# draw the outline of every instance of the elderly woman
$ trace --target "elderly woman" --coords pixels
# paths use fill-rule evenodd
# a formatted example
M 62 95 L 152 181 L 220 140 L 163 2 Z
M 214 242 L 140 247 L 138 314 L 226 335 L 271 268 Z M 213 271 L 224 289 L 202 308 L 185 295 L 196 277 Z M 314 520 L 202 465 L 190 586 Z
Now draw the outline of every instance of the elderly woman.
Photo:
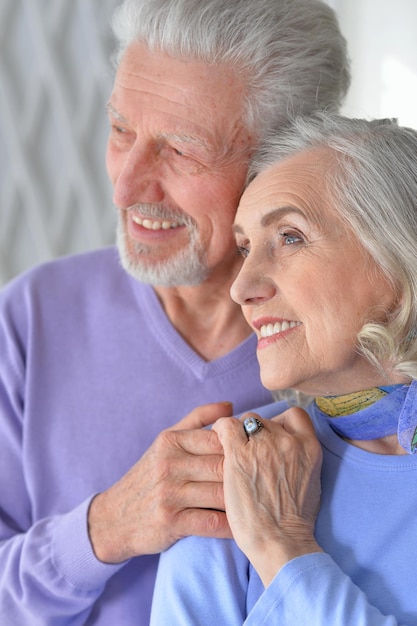
M 417 459 L 416 450 L 417 402 L 417 132 L 387 120 L 351 120 L 324 114 L 312 119 L 300 119 L 265 146 L 255 164 L 254 177 L 242 197 L 235 221 L 236 242 L 245 264 L 232 287 L 232 297 L 242 306 L 246 319 L 258 336 L 258 352 L 263 384 L 270 389 L 292 389 L 313 399 L 306 411 L 280 402 L 238 419 L 222 418 L 214 426 L 224 450 L 224 492 L 226 512 L 234 540 L 184 539 L 162 555 L 153 608 L 153 625 L 232 625 L 385 626 L 417 624 Z

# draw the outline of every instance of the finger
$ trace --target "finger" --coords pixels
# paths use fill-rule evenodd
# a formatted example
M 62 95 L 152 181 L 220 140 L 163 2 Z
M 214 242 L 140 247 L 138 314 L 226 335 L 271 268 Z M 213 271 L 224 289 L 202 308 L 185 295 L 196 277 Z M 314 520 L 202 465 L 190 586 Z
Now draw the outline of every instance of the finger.
M 313 424 L 308 414 L 305 410 L 298 407 L 292 407 L 279 415 L 269 420 L 274 423 L 279 424 L 289 433 L 298 433 L 307 436 L 315 435 L 315 432 Z
M 217 435 L 214 431 L 210 430 L 198 429 L 200 430 L 170 430 L 164 431 L 157 436 L 156 445 L 161 451 L 164 457 L 164 450 L 172 450 L 179 452 L 186 453 L 193 456 L 222 454 L 222 448 Z
M 172 497 L 176 508 L 187 509 L 194 508 L 213 509 L 225 512 L 225 505 L 223 489 L 223 483 L 215 482 L 189 482 L 184 484 L 176 490 Z
M 229 419 L 231 418 L 220 419 L 214 424 L 212 430 L 218 433 L 222 430 L 226 429 L 225 432 L 230 432 L 230 434 L 239 434 L 243 433 L 244 437 L 240 439 L 243 441 L 247 440 L 249 435 L 246 430 L 244 424 L 246 419 L 253 418 L 262 425 L 261 429 L 257 430 L 254 434 L 259 434 L 266 426 L 266 430 L 269 430 L 267 425 L 269 420 L 263 420 L 258 413 L 251 412 L 247 412 L 238 419 Z
M 254 438 L 259 439 L 261 434 L 265 435 L 265 432 L 268 432 L 268 420 L 263 420 L 257 413 L 247 412 L 240 418 L 245 436 L 252 441 Z
M 233 403 L 226 401 L 224 402 L 211 403 L 197 407 L 173 426 L 172 430 L 198 429 L 212 424 L 219 418 L 225 416 L 231 416 L 233 413 Z
M 248 443 L 248 437 L 245 432 L 243 425 L 243 419 L 249 416 L 254 416 L 259 417 L 254 413 L 247 413 L 240 419 L 227 417 L 221 418 L 213 425 L 212 429 L 218 436 L 220 442 L 224 449 L 225 449 L 231 446 L 244 445 Z
M 186 482 L 201 482 L 208 481 L 221 483 L 223 480 L 223 465 L 224 457 L 222 453 L 217 455 L 211 454 L 196 455 L 192 454 L 184 454 L 176 459 L 171 459 L 167 458 L 166 461 L 160 461 L 166 465 L 161 470 L 162 475 L 177 481 Z M 174 470 L 176 475 L 171 475 Z
M 180 537 L 184 537 L 192 535 L 203 537 L 212 537 L 222 539 L 231 539 L 232 535 L 225 512 L 220 511 L 203 509 L 195 508 L 197 509 L 185 509 L 178 514 L 176 528 L 177 532 Z

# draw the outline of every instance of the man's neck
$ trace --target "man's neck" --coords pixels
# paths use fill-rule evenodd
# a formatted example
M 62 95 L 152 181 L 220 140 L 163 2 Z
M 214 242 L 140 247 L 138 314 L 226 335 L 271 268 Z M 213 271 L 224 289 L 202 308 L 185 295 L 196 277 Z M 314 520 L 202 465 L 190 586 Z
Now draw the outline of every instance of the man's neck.
M 167 315 L 175 328 L 195 351 L 205 360 L 210 361 L 225 355 L 235 348 L 252 333 L 241 312 L 240 306 L 233 302 L 229 293 L 231 281 L 219 283 L 214 281 L 208 281 L 199 286 L 189 287 L 155 287 L 156 292 Z

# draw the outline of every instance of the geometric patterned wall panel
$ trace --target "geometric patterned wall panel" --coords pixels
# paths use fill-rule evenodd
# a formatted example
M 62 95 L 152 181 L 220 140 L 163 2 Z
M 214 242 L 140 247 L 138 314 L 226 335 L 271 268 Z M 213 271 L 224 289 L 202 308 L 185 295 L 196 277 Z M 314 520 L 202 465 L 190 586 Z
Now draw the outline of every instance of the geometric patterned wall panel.
M 114 241 L 115 215 L 111 199 L 111 189 L 105 169 L 105 150 L 108 128 L 105 106 L 112 86 L 112 69 L 109 61 L 114 46 L 109 26 L 109 19 L 117 0 L 1 0 L 0 5 L 0 285 L 31 266 L 52 258 L 109 244 Z
M 0 286 L 15 275 L 36 264 L 55 257 L 107 245 L 114 241 L 115 219 L 111 189 L 105 169 L 105 151 L 108 129 L 105 107 L 112 85 L 111 55 L 114 46 L 108 22 L 118 0 L 0 0 Z M 394 11 L 392 0 L 326 0 L 338 13 L 343 32 L 347 37 L 352 58 L 353 80 L 344 112 L 349 115 L 382 116 L 399 116 L 400 122 L 417 128 L 417 77 L 416 0 L 396 0 Z

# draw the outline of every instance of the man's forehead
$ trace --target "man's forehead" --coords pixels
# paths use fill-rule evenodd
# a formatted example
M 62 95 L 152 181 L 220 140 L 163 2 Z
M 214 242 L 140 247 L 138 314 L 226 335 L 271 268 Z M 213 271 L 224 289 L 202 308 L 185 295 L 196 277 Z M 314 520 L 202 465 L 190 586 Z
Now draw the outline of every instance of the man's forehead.
M 144 95 L 157 96 L 171 100 L 180 106 L 198 107 L 203 110 L 210 109 L 212 114 L 223 118 L 236 117 L 237 112 L 242 116 L 247 87 L 245 81 L 237 74 L 232 66 L 222 63 L 218 64 L 208 63 L 196 60 L 186 60 L 172 56 L 160 51 L 151 52 L 148 48 L 138 42 L 134 42 L 127 49 L 121 60 L 116 75 L 114 88 L 137 90 Z
M 174 141 L 180 143 L 188 144 L 203 149 L 210 150 L 212 146 L 209 137 L 202 128 L 194 126 L 189 121 L 178 116 L 173 118 L 170 123 L 167 122 L 165 126 L 156 125 L 155 137 L 169 141 Z M 110 99 L 106 106 L 106 109 L 109 115 L 117 121 L 129 127 L 134 127 L 138 120 L 131 120 L 119 110 Z

